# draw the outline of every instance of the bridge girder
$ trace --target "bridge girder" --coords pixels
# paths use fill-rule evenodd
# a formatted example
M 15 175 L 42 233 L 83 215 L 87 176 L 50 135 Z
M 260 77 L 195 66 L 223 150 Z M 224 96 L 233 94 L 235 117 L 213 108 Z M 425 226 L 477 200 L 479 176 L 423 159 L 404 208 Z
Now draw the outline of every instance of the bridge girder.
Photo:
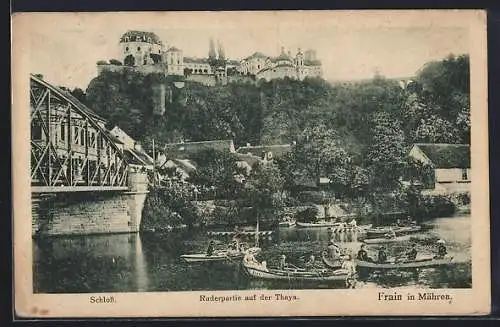
M 128 164 L 121 149 L 108 133 L 104 125 L 104 121 L 70 95 L 60 89 L 49 84 L 36 76 L 31 75 L 30 83 L 31 123 L 31 174 L 32 186 L 55 187 L 61 186 L 72 187 L 91 187 L 96 188 L 125 187 L 127 183 Z

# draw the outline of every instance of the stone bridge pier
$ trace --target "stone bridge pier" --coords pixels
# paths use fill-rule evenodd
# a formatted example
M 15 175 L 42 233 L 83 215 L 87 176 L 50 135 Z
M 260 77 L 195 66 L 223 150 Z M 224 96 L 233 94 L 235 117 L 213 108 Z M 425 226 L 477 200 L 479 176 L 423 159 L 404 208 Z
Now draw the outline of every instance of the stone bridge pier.
M 123 233 L 138 232 L 142 216 L 142 212 L 148 191 L 148 178 L 145 172 L 130 170 L 127 179 L 127 187 L 123 190 L 78 190 L 76 186 L 74 191 L 59 192 L 55 186 L 51 192 L 39 193 L 32 193 L 32 234 L 41 236 L 56 235 L 98 234 L 113 233 Z

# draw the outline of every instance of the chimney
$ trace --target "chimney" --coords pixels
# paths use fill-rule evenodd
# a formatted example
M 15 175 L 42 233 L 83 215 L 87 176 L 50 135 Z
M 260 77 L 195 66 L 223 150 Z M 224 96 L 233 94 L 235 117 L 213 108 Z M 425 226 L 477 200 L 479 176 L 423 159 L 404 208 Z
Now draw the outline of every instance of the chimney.
M 246 143 L 246 147 L 250 147 L 252 145 L 250 143 Z

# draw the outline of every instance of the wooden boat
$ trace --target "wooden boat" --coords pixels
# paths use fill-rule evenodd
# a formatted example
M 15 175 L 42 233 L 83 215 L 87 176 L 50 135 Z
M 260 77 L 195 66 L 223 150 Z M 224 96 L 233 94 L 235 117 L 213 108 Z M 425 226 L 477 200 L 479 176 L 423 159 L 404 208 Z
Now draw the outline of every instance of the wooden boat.
M 245 252 L 235 251 L 216 251 L 215 253 L 209 256 L 206 253 L 190 254 L 181 255 L 181 258 L 185 261 L 189 263 L 202 262 L 216 262 L 236 260 L 242 258 L 245 254 Z
M 239 232 L 231 231 L 210 231 L 206 233 L 210 236 L 232 236 L 236 234 L 237 233 L 241 235 L 250 236 L 255 236 L 257 232 L 259 236 L 268 236 L 274 233 L 274 231 L 237 231 Z
M 386 237 L 369 239 L 365 239 L 363 242 L 367 244 L 382 244 L 393 243 L 398 242 L 409 241 L 413 238 L 409 235 L 406 235 L 397 237 L 390 238 Z
M 295 221 L 282 221 L 280 222 L 279 223 L 279 227 L 293 227 L 297 224 L 296 223 Z
M 395 262 L 395 261 L 383 263 L 370 262 L 364 261 L 356 260 L 356 265 L 358 268 L 379 269 L 397 269 L 420 268 L 427 268 L 450 264 L 453 262 L 453 257 L 446 257 L 442 259 L 435 259 L 432 257 L 422 258 L 417 258 L 416 260 L 407 262 Z
M 322 256 L 322 260 L 323 264 L 328 267 L 333 269 L 337 269 L 341 268 L 343 261 L 342 257 L 338 259 L 334 259 L 329 257 L 327 251 L 323 251 Z
M 338 227 L 342 226 L 342 223 L 334 222 L 327 222 L 327 221 L 311 223 L 297 221 L 296 224 L 299 227 Z
M 417 225 L 412 225 L 414 226 L 386 226 L 371 228 L 366 231 L 367 236 L 370 237 L 381 237 L 385 235 L 386 234 L 393 232 L 398 236 L 411 233 L 418 232 L 422 229 L 422 227 Z
M 272 280 L 303 281 L 325 282 L 326 281 L 343 281 L 349 276 L 347 270 L 341 269 L 335 270 L 333 271 L 329 269 L 319 269 L 309 270 L 298 268 L 290 268 L 280 269 L 267 267 L 265 264 L 254 261 L 249 261 L 244 258 L 242 264 L 246 273 L 252 278 Z

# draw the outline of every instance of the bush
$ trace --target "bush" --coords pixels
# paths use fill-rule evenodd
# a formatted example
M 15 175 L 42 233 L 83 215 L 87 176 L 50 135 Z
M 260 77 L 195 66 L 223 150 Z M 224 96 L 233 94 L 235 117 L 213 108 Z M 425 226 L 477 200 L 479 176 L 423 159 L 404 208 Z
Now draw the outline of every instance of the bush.
M 164 229 L 168 226 L 175 227 L 184 224 L 191 226 L 196 222 L 201 220 L 197 212 L 196 206 L 181 192 L 171 189 L 159 189 L 155 190 L 151 190 L 144 205 L 143 212 L 143 217 L 141 223 L 141 229 L 145 230 L 154 229 Z
M 418 208 L 416 214 L 418 219 L 423 220 L 441 217 L 448 217 L 453 215 L 456 211 L 456 206 L 450 198 L 451 197 L 440 195 L 427 195 L 429 196 L 424 196 L 420 199 Z

